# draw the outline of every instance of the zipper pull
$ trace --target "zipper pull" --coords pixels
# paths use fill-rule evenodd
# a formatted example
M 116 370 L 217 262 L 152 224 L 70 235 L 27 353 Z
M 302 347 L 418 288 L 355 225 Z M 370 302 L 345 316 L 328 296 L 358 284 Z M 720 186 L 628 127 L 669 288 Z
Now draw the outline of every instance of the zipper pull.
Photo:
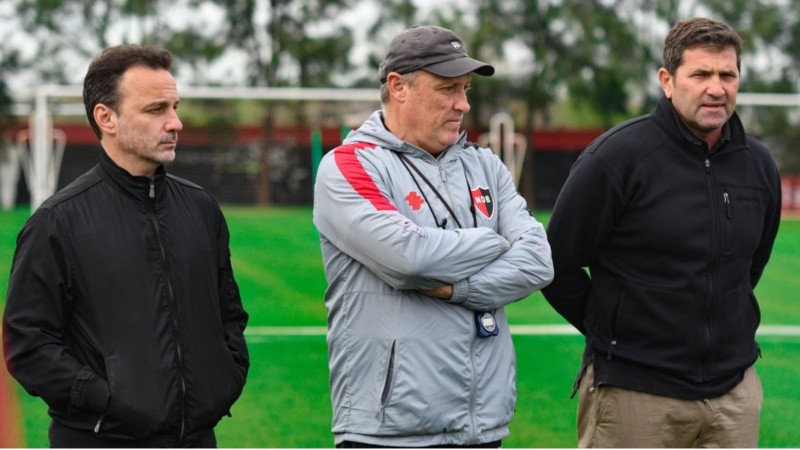
M 152 179 L 148 180 L 150 181 L 149 198 L 151 198 L 151 199 L 155 198 L 155 189 L 154 180 Z
M 94 433 L 99 433 L 101 425 L 104 419 L 105 413 L 103 413 L 99 418 L 96 424 L 93 429 Z
M 712 173 L 711 172 L 710 164 L 710 160 L 707 158 L 706 158 L 704 163 L 707 175 L 708 174 Z
M 728 192 L 723 192 L 723 201 L 725 206 L 726 214 L 728 219 L 732 219 L 732 215 L 730 207 L 730 197 Z
M 617 340 L 615 339 L 611 341 L 610 344 L 607 354 L 607 360 L 611 360 L 612 358 L 612 353 L 617 343 Z

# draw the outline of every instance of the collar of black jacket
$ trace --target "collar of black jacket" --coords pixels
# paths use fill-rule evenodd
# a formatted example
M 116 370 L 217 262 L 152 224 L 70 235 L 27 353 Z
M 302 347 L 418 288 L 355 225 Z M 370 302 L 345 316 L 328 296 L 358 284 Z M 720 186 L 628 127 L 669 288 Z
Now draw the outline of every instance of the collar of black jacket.
M 105 151 L 101 151 L 100 165 L 104 172 L 112 182 L 122 190 L 136 199 L 142 201 L 157 201 L 163 198 L 165 191 L 167 175 L 163 165 L 157 168 L 155 177 L 152 179 L 142 176 L 134 176 L 119 166 L 107 155 Z
M 701 146 L 705 146 L 704 142 L 692 133 L 678 115 L 673 106 L 671 101 L 666 96 L 662 96 L 652 114 L 655 120 L 661 123 L 663 128 L 677 140 L 684 140 L 695 145 Z M 726 147 L 726 144 L 731 143 L 727 148 L 740 149 L 746 146 L 746 137 L 743 124 L 735 111 L 730 119 L 723 125 L 723 131 L 722 138 L 715 147 L 714 150 Z

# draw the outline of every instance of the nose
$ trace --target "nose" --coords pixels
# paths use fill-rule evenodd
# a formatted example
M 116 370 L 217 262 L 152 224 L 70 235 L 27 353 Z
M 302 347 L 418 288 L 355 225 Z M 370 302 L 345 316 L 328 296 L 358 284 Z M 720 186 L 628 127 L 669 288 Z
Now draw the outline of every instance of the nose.
M 471 107 L 468 101 L 467 93 L 466 91 L 462 91 L 456 100 L 454 107 L 456 110 L 464 114 L 468 113 L 470 111 Z
M 723 86 L 722 80 L 720 76 L 709 77 L 709 82 L 707 90 L 708 94 L 714 97 L 720 97 L 724 96 L 726 92 Z
M 181 131 L 183 127 L 182 123 L 178 116 L 177 111 L 173 109 L 165 125 L 166 131 Z

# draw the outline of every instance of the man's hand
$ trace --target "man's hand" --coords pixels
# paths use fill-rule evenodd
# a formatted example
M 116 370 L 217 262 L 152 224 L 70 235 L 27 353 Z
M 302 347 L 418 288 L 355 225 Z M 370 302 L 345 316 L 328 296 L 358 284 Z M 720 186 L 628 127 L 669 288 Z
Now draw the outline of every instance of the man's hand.
M 419 290 L 422 294 L 441 299 L 445 300 L 449 300 L 452 296 L 453 292 L 453 285 L 447 284 L 438 287 L 426 290 Z

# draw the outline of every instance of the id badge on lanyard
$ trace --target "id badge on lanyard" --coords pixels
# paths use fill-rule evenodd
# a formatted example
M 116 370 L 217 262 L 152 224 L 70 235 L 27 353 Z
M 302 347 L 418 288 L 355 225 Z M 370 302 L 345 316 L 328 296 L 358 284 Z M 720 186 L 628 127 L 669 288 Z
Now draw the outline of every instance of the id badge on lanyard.
M 477 332 L 480 337 L 489 337 L 498 335 L 499 331 L 499 326 L 492 312 L 484 311 L 475 311 L 475 321 Z

